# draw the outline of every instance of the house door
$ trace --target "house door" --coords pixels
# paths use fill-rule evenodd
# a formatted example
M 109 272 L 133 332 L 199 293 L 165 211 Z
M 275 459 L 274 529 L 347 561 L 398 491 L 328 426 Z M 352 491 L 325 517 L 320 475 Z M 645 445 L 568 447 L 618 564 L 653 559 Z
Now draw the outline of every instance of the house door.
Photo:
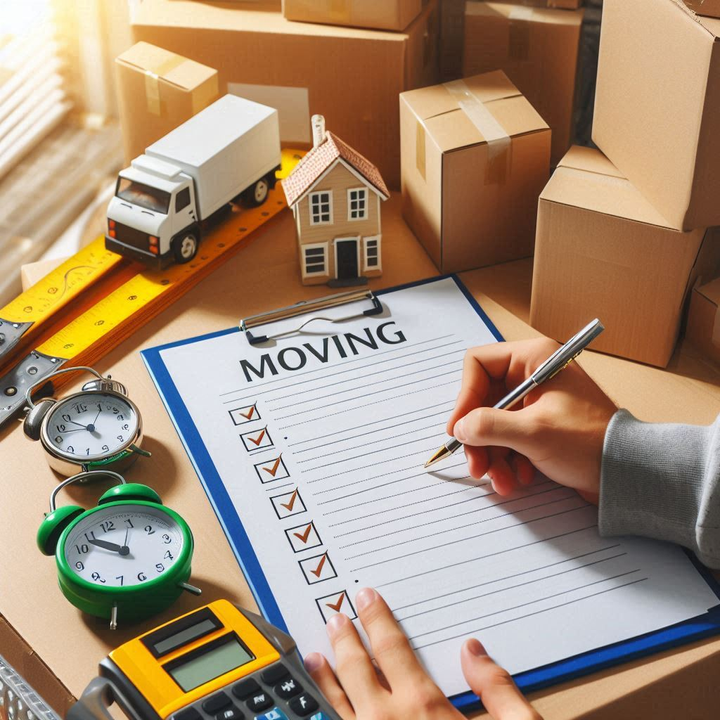
M 358 238 L 349 238 L 345 239 L 338 239 L 335 241 L 336 251 L 336 279 L 343 280 L 357 278 L 359 274 L 358 247 Z

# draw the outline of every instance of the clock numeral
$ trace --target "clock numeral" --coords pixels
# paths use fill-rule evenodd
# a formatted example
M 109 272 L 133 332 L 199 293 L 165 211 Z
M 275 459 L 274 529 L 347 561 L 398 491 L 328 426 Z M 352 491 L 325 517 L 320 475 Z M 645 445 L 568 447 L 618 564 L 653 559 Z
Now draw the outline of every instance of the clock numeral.
M 75 451 L 73 446 L 69 446 L 66 448 L 66 452 L 70 453 L 74 453 Z
M 109 452 L 109 446 L 107 445 L 103 445 L 102 447 L 102 451 L 105 452 Z
M 116 416 L 119 421 L 123 421 L 124 420 L 124 416 L 121 414 L 119 414 Z
M 147 580 L 147 576 L 143 573 L 145 572 L 140 572 L 139 574 L 138 572 L 137 578 L 140 582 Z
M 78 554 L 86 554 L 89 552 L 89 548 L 87 544 L 83 544 L 79 545 L 75 545 L 75 549 Z
M 123 430 L 129 430 L 129 424 L 123 424 L 122 427 Z
M 114 522 L 109 520 L 108 521 L 104 521 L 100 523 L 100 525 L 104 532 L 109 532 L 115 529 Z
M 167 551 L 164 556 L 164 558 L 170 560 L 170 561 L 174 560 L 174 557 L 170 551 Z
M 122 435 L 118 435 L 117 437 L 118 441 L 123 442 L 124 442 L 124 437 Z
M 78 561 L 75 564 L 76 569 L 79 571 L 85 570 L 84 569 L 84 565 L 82 562 Z
M 134 528 L 134 526 L 131 519 L 125 519 L 125 521 L 128 525 L 128 527 L 133 528 Z
M 95 539 L 94 531 L 90 531 L 89 533 L 84 533 L 84 535 L 87 541 L 90 542 Z
M 163 564 L 161 563 L 157 563 L 155 566 L 158 573 L 162 573 L 163 572 L 165 568 Z
M 90 448 L 88 448 L 90 447 L 86 448 L 86 455 L 89 456 L 90 452 Z
M 163 534 L 162 537 L 164 545 L 165 544 L 169 544 L 172 542 L 172 538 L 167 534 Z
M 155 533 L 155 531 L 151 525 L 148 525 L 144 528 L 148 535 L 156 534 Z
M 102 578 L 100 574 L 97 572 L 93 572 L 91 576 L 93 580 L 97 582 L 106 583 L 106 580 Z
M 66 425 L 64 424 L 59 424 L 55 426 L 57 427 L 56 428 L 59 433 L 64 433 L 66 430 Z
M 78 403 L 75 407 L 77 413 L 80 414 L 86 412 L 88 408 L 86 404 Z
M 120 412 L 118 408 L 116 407 L 112 407 L 112 411 L 114 414 L 118 414 Z
M 124 576 L 122 575 L 120 576 L 116 576 L 115 579 L 120 581 L 120 586 L 123 586 L 124 582 Z
M 62 419 L 66 421 L 64 422 L 71 422 L 72 420 L 71 416 L 66 414 L 62 414 L 64 415 L 61 415 Z
M 100 402 L 99 401 L 96 405 L 96 408 L 97 406 L 99 412 L 102 412 L 102 406 Z

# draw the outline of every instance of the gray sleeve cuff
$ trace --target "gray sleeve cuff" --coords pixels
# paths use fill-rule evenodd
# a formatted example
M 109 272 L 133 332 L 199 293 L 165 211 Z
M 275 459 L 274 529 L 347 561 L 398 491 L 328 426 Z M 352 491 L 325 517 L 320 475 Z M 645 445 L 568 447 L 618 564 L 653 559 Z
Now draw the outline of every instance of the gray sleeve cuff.
M 602 535 L 638 535 L 678 543 L 693 550 L 704 563 L 716 567 L 720 566 L 720 492 L 718 480 L 718 423 L 709 427 L 669 424 L 652 424 L 639 421 L 626 410 L 620 410 L 613 416 L 606 432 L 602 461 L 599 512 L 599 530 Z

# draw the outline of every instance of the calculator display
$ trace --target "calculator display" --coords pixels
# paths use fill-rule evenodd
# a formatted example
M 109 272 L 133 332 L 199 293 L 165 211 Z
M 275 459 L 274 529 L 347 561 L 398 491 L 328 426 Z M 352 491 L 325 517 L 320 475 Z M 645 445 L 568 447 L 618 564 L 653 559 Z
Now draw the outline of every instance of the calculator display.
M 236 635 L 231 633 L 198 649 L 182 658 L 165 665 L 165 669 L 171 676 L 184 692 L 188 692 L 228 672 L 256 659 L 239 640 Z

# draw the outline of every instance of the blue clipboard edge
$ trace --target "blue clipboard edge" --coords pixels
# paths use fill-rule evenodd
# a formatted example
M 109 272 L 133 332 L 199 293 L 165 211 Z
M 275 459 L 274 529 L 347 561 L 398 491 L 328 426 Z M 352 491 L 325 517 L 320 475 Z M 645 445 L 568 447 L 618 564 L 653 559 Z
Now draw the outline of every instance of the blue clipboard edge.
M 141 355 L 222 527 L 261 611 L 267 620 L 287 632 L 288 628 L 250 541 L 217 470 L 183 401 L 161 357 L 163 350 L 239 332 L 239 328 L 231 328 L 142 350 Z M 515 675 L 514 679 L 520 689 L 527 693 L 587 675 L 621 663 L 631 661 L 720 633 L 720 604 L 701 616 L 672 626 Z M 500 343 L 505 340 L 477 301 L 456 274 L 430 278 L 376 291 L 378 296 L 433 282 L 451 278 Z M 449 698 L 454 706 L 463 711 L 469 711 L 482 706 L 477 696 L 470 691 Z M 687 554 L 720 601 L 720 586 L 708 569 L 701 565 L 691 552 Z

